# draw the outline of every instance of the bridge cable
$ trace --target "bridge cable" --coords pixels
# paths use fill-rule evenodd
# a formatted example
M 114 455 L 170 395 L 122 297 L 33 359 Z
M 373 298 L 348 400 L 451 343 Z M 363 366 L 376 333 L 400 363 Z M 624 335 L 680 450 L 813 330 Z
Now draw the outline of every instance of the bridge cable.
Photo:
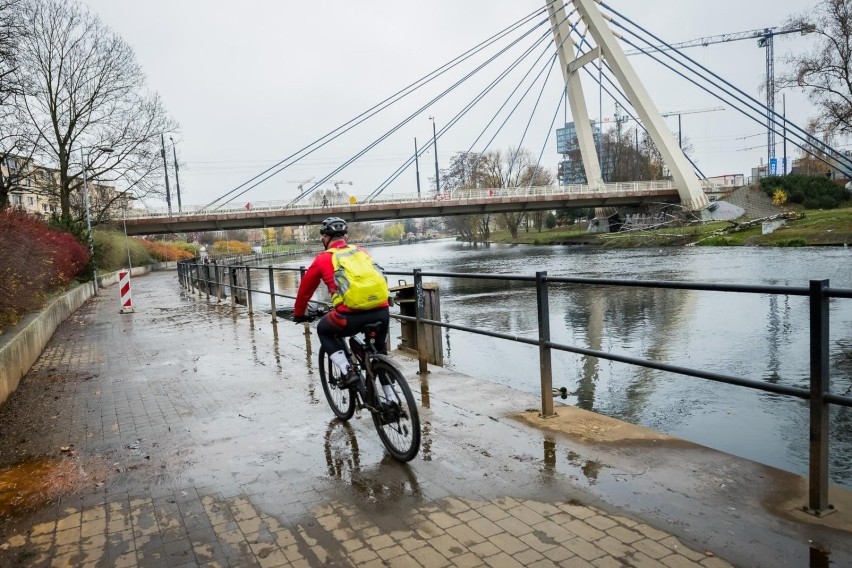
M 532 53 L 536 46 L 546 41 L 546 36 L 550 34 L 550 29 L 542 35 L 542 37 L 522 54 L 506 69 L 473 99 L 443 127 L 438 134 L 438 138 L 459 121 L 475 104 L 479 102 L 498 84 L 525 59 Z M 398 169 L 387 178 L 367 197 L 367 201 L 371 201 L 381 193 L 407 169 L 416 159 L 412 155 Z M 550 48 L 547 44 L 531 67 L 524 75 L 509 95 L 509 100 L 533 71 L 535 65 L 540 62 Z M 419 150 L 418 157 L 432 146 L 431 140 Z M 508 98 L 503 105 L 508 104 Z M 540 76 L 544 69 L 539 72 Z
M 743 107 L 700 84 L 669 65 L 659 60 L 655 56 L 628 40 L 623 38 L 627 44 L 646 54 L 653 59 L 670 70 L 721 101 L 733 106 L 736 110 L 766 128 L 766 123 L 756 116 L 746 111 Z M 785 138 L 798 148 L 817 159 L 830 166 L 832 165 L 829 161 L 815 153 L 813 149 L 821 146 L 832 150 L 828 145 L 815 139 L 817 144 L 796 133 L 788 131 Z M 735 94 L 727 90 L 724 86 L 708 81 L 713 86 L 718 88 L 753 112 L 765 119 L 769 118 L 768 114 L 762 112 Z M 845 157 L 841 160 L 834 156 L 838 163 L 845 162 L 841 165 L 850 166 Z M 774 127 L 769 129 L 782 136 L 782 131 Z M 810 149 L 795 141 L 800 139 L 803 144 L 809 145 Z M 794 125 L 789 121 L 783 121 L 787 124 Z M 688 68 L 685 64 L 678 62 L 682 66 Z M 776 121 L 775 124 L 782 121 Z
M 419 88 L 437 78 L 529 22 L 541 14 L 543 10 L 539 9 L 531 13 L 460 55 L 456 57 L 395 93 L 362 113 L 281 160 L 213 201 L 204 208 L 205 210 L 217 202 L 275 169 L 280 167 L 280 169 L 258 181 L 246 190 L 251 189 L 299 161 L 351 129 L 410 94 Z M 228 200 L 231 201 L 246 192 L 244 191 Z M 279 166 L 293 160 L 282 167 Z
M 499 82 L 525 58 L 534 49 L 535 45 L 533 45 L 496 79 L 476 97 L 439 132 L 438 137 L 455 124 L 472 106 L 478 102 Z M 495 113 L 465 154 L 469 154 L 476 142 L 482 137 L 501 111 L 508 103 L 532 71 L 535 64 L 540 62 L 546 51 L 550 49 L 550 45 L 547 45 L 542 53 L 538 57 L 531 68 L 527 71 L 507 97 L 501 106 Z M 408 158 L 398 169 L 387 178 L 367 197 L 366 201 L 372 201 L 394 181 L 417 159 L 413 156 Z M 546 67 L 543 67 L 526 91 L 528 92 L 541 75 Z M 417 153 L 418 157 L 432 146 L 431 141 Z M 551 58 L 551 71 L 556 58 L 556 53 Z M 549 29 L 543 36 L 541 41 L 553 32 Z M 477 155 L 477 160 L 474 164 L 474 171 L 481 155 Z M 568 19 L 576 10 L 566 16 L 563 20 Z M 526 92 L 522 97 L 526 97 Z M 552 38 L 548 43 L 552 42 Z
M 615 14 L 647 35 L 656 40 L 685 59 L 754 103 L 758 108 L 744 101 L 724 87 L 704 77 L 703 78 L 713 85 L 720 88 L 730 96 L 734 97 L 764 118 L 768 119 L 772 118 L 773 125 L 779 123 L 786 124 L 805 135 L 794 134 L 795 137 L 815 148 L 819 148 L 830 151 L 837 160 L 844 162 L 852 171 L 852 160 L 824 142 L 818 139 L 794 123 L 788 120 L 756 99 L 684 53 L 665 42 L 655 35 L 607 5 L 602 4 Z M 630 45 L 637 48 L 643 53 L 674 72 L 692 82 L 720 100 L 727 102 L 717 94 L 701 86 L 660 60 L 644 49 L 640 48 L 627 39 L 623 40 Z M 612 23 L 646 43 L 653 45 L 649 41 L 637 35 L 613 18 Z M 700 77 L 696 71 L 666 52 L 667 57 Z M 822 159 L 812 152 L 797 144 L 800 149 L 817 158 Z M 741 113 L 760 122 L 752 116 L 738 108 Z M 781 133 L 773 128 L 769 128 L 777 134 Z
M 344 163 L 308 189 L 304 191 L 287 205 L 291 206 L 312 192 L 363 155 L 420 114 L 427 108 L 445 96 L 506 52 L 531 33 L 536 28 L 533 28 L 525 33 L 480 65 L 460 79 L 448 88 L 402 120 L 396 125 L 376 140 L 350 158 Z M 548 21 L 545 19 L 535 27 L 539 27 Z
M 611 79 L 609 74 L 601 74 L 627 104 L 621 103 L 622 107 L 627 114 L 647 136 L 648 132 L 644 124 L 629 110 L 633 105 L 629 98 L 623 91 L 619 84 Z M 602 83 L 599 77 L 584 67 L 582 68 L 594 82 L 600 85 L 601 89 L 605 92 L 617 103 L 619 102 L 618 98 L 609 91 Z M 582 46 L 585 44 L 591 51 L 592 47 L 586 38 L 588 29 L 580 36 L 580 43 L 576 44 L 579 55 L 584 55 L 589 52 L 583 51 Z M 684 156 L 701 179 L 706 179 L 706 176 L 691 157 L 683 151 Z M 602 59 L 603 65 L 611 75 L 612 71 L 610 66 L 606 61 Z M 573 26 L 575 30 L 577 26 Z

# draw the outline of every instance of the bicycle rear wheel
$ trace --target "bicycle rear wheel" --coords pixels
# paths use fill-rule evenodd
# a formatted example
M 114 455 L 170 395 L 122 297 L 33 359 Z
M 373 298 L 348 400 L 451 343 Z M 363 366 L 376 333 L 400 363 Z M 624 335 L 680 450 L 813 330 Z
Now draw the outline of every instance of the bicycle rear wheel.
M 371 367 L 374 375 L 373 385 L 375 389 L 376 410 L 372 412 L 372 417 L 382 443 L 394 459 L 406 463 L 417 455 L 420 445 L 421 433 L 419 415 L 413 395 L 402 373 L 383 355 L 374 356 Z M 393 397 L 387 396 L 381 383 L 389 383 L 393 391 Z
M 337 367 L 333 363 L 330 359 L 324 348 L 320 348 L 318 359 L 320 376 L 322 387 L 328 402 L 335 415 L 342 420 L 348 420 L 353 416 L 355 408 L 355 393 L 353 388 L 339 388 L 338 384 L 342 382 L 344 378 Z

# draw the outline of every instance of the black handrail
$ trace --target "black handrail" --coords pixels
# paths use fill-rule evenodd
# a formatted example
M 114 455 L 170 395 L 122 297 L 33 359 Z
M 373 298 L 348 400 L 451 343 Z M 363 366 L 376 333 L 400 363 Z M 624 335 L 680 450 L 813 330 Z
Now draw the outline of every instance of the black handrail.
M 542 402 L 542 417 L 554 415 L 550 358 L 552 350 L 569 352 L 773 393 L 808 400 L 810 405 L 809 498 L 805 510 L 819 516 L 834 509 L 828 502 L 828 403 L 852 408 L 852 397 L 829 392 L 828 367 L 829 316 L 828 303 L 829 298 L 852 298 L 852 289 L 829 287 L 828 280 L 812 280 L 807 287 L 673 281 L 630 280 L 548 276 L 544 271 L 532 276 L 505 274 L 459 273 L 415 269 L 411 271 L 386 271 L 386 275 L 412 277 L 415 289 L 416 317 L 392 313 L 395 319 L 416 323 L 418 327 L 418 356 L 421 372 L 426 372 L 425 326 L 434 326 L 512 341 L 539 347 Z M 811 370 L 809 388 L 799 388 L 654 361 L 613 353 L 552 342 L 550 338 L 548 301 L 549 284 L 569 284 L 687 290 L 738 293 L 767 294 L 808 297 L 810 304 Z M 426 319 L 423 308 L 425 301 L 422 284 L 423 277 L 524 282 L 535 286 L 538 311 L 538 337 L 534 338 Z M 296 299 L 292 296 L 274 292 L 274 272 L 298 272 L 302 278 L 306 268 L 264 267 L 236 264 L 226 266 L 233 279 L 227 283 L 233 300 L 235 291 L 246 293 L 246 306 L 252 311 L 251 294 L 258 292 L 269 294 L 275 323 L 275 298 Z M 215 280 L 211 282 L 209 269 L 201 278 L 201 267 L 206 266 L 195 259 L 177 263 L 181 285 L 193 291 L 204 286 L 208 299 L 213 284 L 221 302 L 224 280 L 215 269 Z M 268 271 L 269 291 L 251 288 L 251 270 Z M 244 273 L 245 286 L 236 281 L 239 272 Z

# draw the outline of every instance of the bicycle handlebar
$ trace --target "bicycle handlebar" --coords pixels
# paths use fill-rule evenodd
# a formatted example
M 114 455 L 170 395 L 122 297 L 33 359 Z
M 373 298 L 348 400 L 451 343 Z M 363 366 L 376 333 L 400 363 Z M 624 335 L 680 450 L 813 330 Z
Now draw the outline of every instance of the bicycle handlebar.
M 306 312 L 302 319 L 297 322 L 294 315 L 294 323 L 309 323 L 321 318 L 325 315 L 332 310 L 330 306 L 323 305 L 321 306 L 314 306 L 309 308 Z

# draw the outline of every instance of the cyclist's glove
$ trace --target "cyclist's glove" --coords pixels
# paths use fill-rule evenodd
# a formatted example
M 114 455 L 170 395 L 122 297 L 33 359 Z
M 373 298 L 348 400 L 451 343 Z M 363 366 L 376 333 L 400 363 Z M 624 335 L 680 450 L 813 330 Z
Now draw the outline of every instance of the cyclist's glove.
M 293 322 L 296 323 L 301 323 L 310 322 L 312 318 L 309 317 L 305 315 L 301 316 L 295 316 L 294 314 L 293 318 Z

